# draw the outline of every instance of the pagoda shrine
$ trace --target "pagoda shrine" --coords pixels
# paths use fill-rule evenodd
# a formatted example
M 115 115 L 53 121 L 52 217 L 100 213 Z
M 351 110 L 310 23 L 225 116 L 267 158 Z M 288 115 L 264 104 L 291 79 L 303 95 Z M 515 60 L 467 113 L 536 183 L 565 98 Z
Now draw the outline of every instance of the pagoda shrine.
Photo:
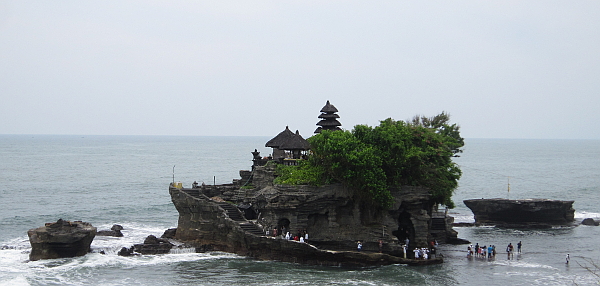
M 336 119 L 340 117 L 336 112 L 339 112 L 328 100 L 325 106 L 320 110 L 321 114 L 317 117 L 322 119 L 315 125 L 319 126 L 314 133 L 321 133 L 322 130 L 342 130 L 339 126 L 343 125 Z

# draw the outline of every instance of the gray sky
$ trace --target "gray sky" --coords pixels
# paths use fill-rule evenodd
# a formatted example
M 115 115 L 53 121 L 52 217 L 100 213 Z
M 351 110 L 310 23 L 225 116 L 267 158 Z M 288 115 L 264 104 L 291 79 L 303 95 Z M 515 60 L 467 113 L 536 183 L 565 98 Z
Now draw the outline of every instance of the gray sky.
M 48 1 L 0 1 L 0 134 L 169 135 L 248 135 L 274 136 L 288 126 L 308 138 L 315 130 L 320 110 L 328 100 L 338 108 L 342 127 L 350 129 L 357 124 L 376 125 L 385 118 L 404 120 L 418 114 L 432 116 L 446 110 L 461 127 L 463 138 L 549 138 L 600 139 L 600 1 L 218 1 Z

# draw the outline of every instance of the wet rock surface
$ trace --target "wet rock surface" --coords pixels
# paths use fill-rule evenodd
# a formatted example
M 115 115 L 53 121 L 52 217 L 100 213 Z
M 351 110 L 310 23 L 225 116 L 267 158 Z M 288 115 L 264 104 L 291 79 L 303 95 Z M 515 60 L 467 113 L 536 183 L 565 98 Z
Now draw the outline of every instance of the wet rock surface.
M 170 252 L 174 245 L 166 239 L 162 238 L 158 238 L 154 235 L 150 235 L 144 240 L 143 244 L 135 244 L 133 247 L 135 252 L 145 255 L 166 254 Z
M 529 226 L 533 228 L 546 228 L 553 225 L 563 225 L 572 223 L 574 220 L 574 214 L 575 210 L 572 207 L 574 201 L 566 201 L 542 199 L 534 199 L 512 200 L 496 198 L 498 199 L 480 199 L 464 200 L 465 205 L 471 209 L 474 215 L 476 224 L 495 224 L 506 227 Z
M 96 235 L 99 236 L 106 236 L 119 237 L 123 237 L 123 235 L 121 231 L 121 230 L 125 229 L 120 225 L 116 224 L 112 226 L 110 230 L 102 230 L 97 232 Z
M 195 189 L 169 188 L 171 198 L 180 215 L 175 239 L 195 247 L 197 251 L 225 251 L 264 260 L 273 260 L 309 264 L 343 266 L 359 266 L 397 264 L 419 265 L 441 263 L 443 259 L 418 260 L 410 259 L 412 251 L 408 253 L 408 259 L 403 258 L 402 245 L 407 237 L 410 241 L 410 249 L 425 247 L 434 239 L 442 243 L 447 240 L 455 242 L 456 232 L 451 230 L 452 217 L 433 217 L 428 189 L 416 187 L 404 187 L 391 190 L 394 200 L 392 208 L 387 210 L 369 208 L 347 188 L 341 185 L 327 185 L 322 187 L 273 185 L 273 174 L 269 172 L 268 167 L 256 167 L 253 174 L 253 189 L 242 188 L 234 184 L 199 187 Z M 292 236 L 305 231 L 309 234 L 308 244 L 282 238 L 288 231 Z M 258 214 L 256 220 L 249 221 L 240 205 L 250 205 Z M 356 252 L 356 243 L 359 239 L 363 244 L 363 252 Z M 437 219 L 436 232 L 431 227 L 433 219 Z M 379 239 L 383 242 L 380 254 Z
M 70 257 L 82 256 L 90 252 L 90 246 L 96 234 L 97 229 L 88 223 L 80 221 L 68 221 L 60 219 L 54 223 L 46 223 L 45 226 L 29 230 L 28 235 L 32 248 L 29 259 L 32 261 L 43 259 L 52 259 Z
M 600 224 L 600 222 L 593 220 L 595 219 L 589 218 L 584 219 L 581 223 L 582 225 L 595 226 L 599 226 Z

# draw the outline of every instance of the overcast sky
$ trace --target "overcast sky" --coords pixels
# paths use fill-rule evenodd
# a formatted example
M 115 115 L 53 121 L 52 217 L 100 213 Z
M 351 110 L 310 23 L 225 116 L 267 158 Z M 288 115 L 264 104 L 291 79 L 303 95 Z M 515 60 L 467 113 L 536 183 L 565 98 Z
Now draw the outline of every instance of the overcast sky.
M 18 134 L 274 136 L 288 126 L 308 138 L 316 128 L 320 110 L 328 99 L 338 109 L 343 129 L 349 129 L 358 124 L 376 125 L 383 119 L 407 120 L 417 114 L 431 116 L 446 110 L 460 126 L 464 138 L 484 138 L 600 139 L 600 1 L 229 1 L 0 1 L 0 134 Z

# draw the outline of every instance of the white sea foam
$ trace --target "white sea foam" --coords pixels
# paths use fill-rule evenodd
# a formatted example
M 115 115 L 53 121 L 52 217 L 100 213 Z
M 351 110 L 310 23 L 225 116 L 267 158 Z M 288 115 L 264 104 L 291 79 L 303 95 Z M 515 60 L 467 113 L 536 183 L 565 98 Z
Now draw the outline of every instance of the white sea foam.
M 576 211 L 574 216 L 576 220 L 582 220 L 587 218 L 598 219 L 600 218 L 600 213 L 590 212 L 582 211 L 580 212 Z
M 522 268 L 533 268 L 552 269 L 556 269 L 556 268 L 549 265 L 545 265 L 541 264 L 526 262 L 516 260 L 498 260 L 493 262 L 495 263 L 493 264 Z
M 140 266 L 162 265 L 166 264 L 204 260 L 233 259 L 242 259 L 243 257 L 234 254 L 218 252 L 204 253 L 195 253 L 195 248 L 177 248 L 165 255 L 142 255 L 126 257 L 118 256 L 117 252 L 123 247 L 128 247 L 141 242 L 150 234 L 160 237 L 164 229 L 158 227 L 132 224 L 123 224 L 124 228 L 123 233 L 125 237 L 96 236 L 91 246 L 93 252 L 82 257 L 32 261 L 28 261 L 31 248 L 27 237 L 21 237 L 13 239 L 4 243 L 5 249 L 0 250 L 0 285 L 29 285 L 28 280 L 50 280 L 54 283 L 75 285 L 71 283 L 74 275 L 85 275 L 87 269 L 93 269 L 99 267 L 109 267 L 128 268 Z M 109 229 L 111 225 L 103 225 L 97 229 Z M 76 281 L 86 281 L 86 277 L 82 277 Z M 99 254 L 100 250 L 106 254 Z

